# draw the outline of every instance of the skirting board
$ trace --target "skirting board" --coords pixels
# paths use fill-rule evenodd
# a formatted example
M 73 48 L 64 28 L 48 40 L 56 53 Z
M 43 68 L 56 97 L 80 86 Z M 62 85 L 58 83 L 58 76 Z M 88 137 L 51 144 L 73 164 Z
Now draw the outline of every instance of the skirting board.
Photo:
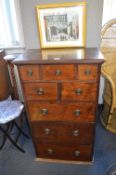
M 35 158 L 34 162 L 35 161 L 37 161 L 49 163 L 58 163 L 71 164 L 80 164 L 89 165 L 93 165 L 94 163 L 94 157 L 92 161 L 75 161 L 61 160 L 53 159 L 39 158 Z

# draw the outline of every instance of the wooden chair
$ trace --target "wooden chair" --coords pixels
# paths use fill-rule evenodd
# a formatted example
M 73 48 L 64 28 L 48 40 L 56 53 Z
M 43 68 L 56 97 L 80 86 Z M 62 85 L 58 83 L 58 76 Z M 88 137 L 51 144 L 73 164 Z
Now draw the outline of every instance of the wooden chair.
M 16 120 L 18 118 L 22 116 L 24 108 L 24 105 L 18 100 L 12 99 L 13 95 L 13 88 L 10 79 L 7 64 L 5 60 L 3 58 L 5 55 L 4 51 L 1 51 L 0 54 L 0 130 L 3 134 L 3 138 L 2 142 L 0 146 L 0 149 L 2 149 L 5 144 L 5 143 L 8 138 L 10 142 L 18 149 L 22 152 L 26 152 L 18 145 L 18 141 L 19 139 L 21 134 L 22 134 L 27 138 L 29 138 L 27 134 L 26 135 L 22 129 L 23 124 L 22 120 L 20 120 L 21 124 L 19 125 Z M 15 126 L 18 131 L 17 136 L 14 138 L 11 137 L 11 132 L 14 126 Z M 3 126 L 6 125 L 6 127 Z M 22 118 L 23 120 L 23 117 Z
M 102 65 L 102 69 L 101 71 L 105 81 L 103 97 L 103 101 L 104 105 L 103 110 L 101 116 L 101 121 L 105 128 L 114 133 L 116 133 L 116 19 L 112 19 L 114 20 L 111 20 L 103 26 L 101 33 L 101 51 L 103 54 L 106 60 L 104 64 Z
M 112 63 L 116 62 L 116 19 L 113 19 L 109 21 L 102 27 L 101 34 L 101 40 L 100 49 L 103 54 L 105 59 L 106 59 L 106 61 L 103 65 L 103 66 L 108 63 Z

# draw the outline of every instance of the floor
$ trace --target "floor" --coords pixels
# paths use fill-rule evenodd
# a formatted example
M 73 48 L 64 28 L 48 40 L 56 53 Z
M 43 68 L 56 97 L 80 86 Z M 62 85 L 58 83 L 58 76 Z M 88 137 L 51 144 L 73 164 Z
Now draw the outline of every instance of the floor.
M 7 143 L 4 148 L 0 153 L 0 175 L 68 175 L 106 175 L 107 168 L 111 165 L 111 164 L 116 163 L 116 134 L 113 134 L 105 130 L 102 126 L 98 114 L 97 118 L 96 133 L 95 141 L 94 154 L 94 164 L 90 165 L 85 165 L 69 164 L 49 163 L 38 162 L 34 161 L 35 155 L 33 146 L 31 138 L 30 140 L 26 139 L 22 136 L 20 140 L 20 144 L 26 151 L 26 153 L 22 153 L 20 152 L 15 148 L 7 141 Z M 25 131 L 28 131 L 27 127 L 25 127 Z

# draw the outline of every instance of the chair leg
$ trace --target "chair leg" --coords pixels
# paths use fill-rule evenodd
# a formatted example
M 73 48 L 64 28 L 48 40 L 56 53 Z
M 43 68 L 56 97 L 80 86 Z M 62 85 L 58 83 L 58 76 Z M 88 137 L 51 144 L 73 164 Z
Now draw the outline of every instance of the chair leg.
M 11 133 L 11 132 L 13 128 L 13 124 L 14 123 L 10 122 L 11 124 L 9 133 Z
M 7 139 L 7 137 L 5 133 L 3 133 L 3 140 L 1 145 L 0 146 L 0 151 L 2 149 L 5 144 L 5 143 Z M 10 127 L 10 123 L 7 124 L 6 132 L 8 132 L 8 131 Z
M 17 121 L 13 121 L 14 123 L 14 124 L 19 131 L 19 137 L 21 133 L 22 134 L 27 138 L 29 139 L 29 137 L 22 129 L 16 122 Z
M 30 127 L 29 123 L 26 112 L 25 110 L 22 114 L 22 120 L 24 120 L 25 119 L 28 129 L 30 136 L 31 134 Z
M 8 131 L 4 130 L 0 125 L 0 129 L 11 142 L 17 149 L 24 153 L 25 152 L 21 147 L 16 144 L 16 143 L 10 136 L 7 132 Z

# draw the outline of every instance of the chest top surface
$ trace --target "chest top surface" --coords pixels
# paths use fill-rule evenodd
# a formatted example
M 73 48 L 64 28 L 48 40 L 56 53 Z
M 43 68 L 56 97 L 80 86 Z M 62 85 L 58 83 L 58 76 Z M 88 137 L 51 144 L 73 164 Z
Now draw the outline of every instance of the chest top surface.
M 79 63 L 95 63 L 102 64 L 104 60 L 103 56 L 100 51 L 96 48 L 88 48 L 72 49 L 68 49 L 64 48 L 66 49 L 45 49 L 47 50 L 33 49 L 27 50 L 22 54 L 19 55 L 13 62 L 13 63 L 17 65 L 28 64 L 56 64 Z

